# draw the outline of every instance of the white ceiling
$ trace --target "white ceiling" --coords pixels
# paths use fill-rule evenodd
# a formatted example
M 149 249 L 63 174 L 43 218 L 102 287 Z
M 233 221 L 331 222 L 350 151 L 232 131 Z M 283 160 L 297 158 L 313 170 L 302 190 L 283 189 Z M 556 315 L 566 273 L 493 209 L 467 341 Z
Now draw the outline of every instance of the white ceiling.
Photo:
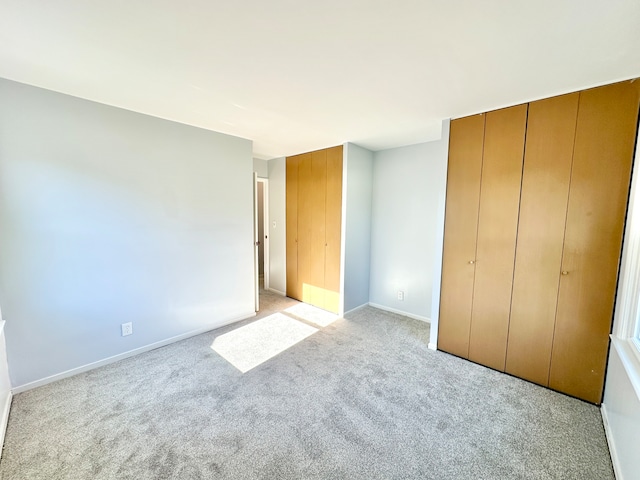
M 256 158 L 270 158 L 298 153 L 351 141 L 375 151 L 438 138 L 442 120 L 606 83 L 640 76 L 640 0 L 101 0 L 0 0 L 0 73 L 2 77 L 200 127 L 252 139 Z

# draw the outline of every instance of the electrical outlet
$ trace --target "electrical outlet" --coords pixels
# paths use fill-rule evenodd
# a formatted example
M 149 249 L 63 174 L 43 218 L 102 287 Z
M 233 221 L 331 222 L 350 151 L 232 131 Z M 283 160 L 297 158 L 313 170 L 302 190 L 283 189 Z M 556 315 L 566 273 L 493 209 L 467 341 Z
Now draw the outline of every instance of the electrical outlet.
M 398 290 L 397 293 L 397 299 L 401 301 L 405 300 L 404 299 L 404 292 L 400 290 Z
M 127 322 L 129 323 L 125 323 L 121 324 L 121 328 L 122 336 L 127 336 L 132 334 L 133 332 L 132 322 Z

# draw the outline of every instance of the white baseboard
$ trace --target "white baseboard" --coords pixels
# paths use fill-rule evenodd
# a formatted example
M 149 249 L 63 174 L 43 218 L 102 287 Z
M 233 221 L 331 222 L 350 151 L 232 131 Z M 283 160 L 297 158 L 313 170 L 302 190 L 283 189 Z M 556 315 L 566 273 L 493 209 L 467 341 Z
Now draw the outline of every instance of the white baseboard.
M 430 342 L 428 345 L 428 348 L 435 351 L 436 349 L 437 351 L 437 345 L 433 343 Z
M 602 403 L 600 409 L 604 427 L 606 439 L 608 444 L 613 467 L 616 480 L 624 480 L 623 476 L 621 472 L 620 462 L 618 457 L 614 439 L 609 425 L 607 409 L 605 403 Z
M 204 333 L 234 323 L 256 316 L 255 312 L 238 317 L 204 327 L 138 348 L 113 356 L 75 368 L 38 380 L 12 388 L 14 394 L 20 393 L 66 378 L 106 365 L 143 353 Z
M 275 293 L 282 296 L 286 296 L 286 293 L 285 293 L 270 287 L 265 289 L 271 292 Z
M 352 309 L 344 313 L 343 318 L 345 314 L 346 315 L 359 310 L 366 307 L 370 305 L 369 303 L 365 303 Z
M 5 402 L 5 405 L 2 406 L 2 411 L 0 414 L 0 457 L 1 457 L 4 444 L 4 441 L 8 423 L 10 410 L 13 396 L 11 391 L 10 391 Z
M 414 319 L 422 321 L 427 323 L 431 323 L 431 320 L 427 317 L 422 316 L 414 314 L 400 310 L 385 306 L 373 303 L 370 302 L 368 305 L 375 308 L 408 317 Z

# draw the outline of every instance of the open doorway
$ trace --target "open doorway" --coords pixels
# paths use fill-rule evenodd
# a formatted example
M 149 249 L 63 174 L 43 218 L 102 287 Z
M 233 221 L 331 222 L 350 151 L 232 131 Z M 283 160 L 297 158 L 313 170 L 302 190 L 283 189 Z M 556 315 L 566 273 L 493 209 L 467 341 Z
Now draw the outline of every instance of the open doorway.
M 255 241 L 256 250 L 255 255 L 256 311 L 259 311 L 260 299 L 259 301 L 260 293 L 269 289 L 269 258 L 268 219 L 268 179 L 264 178 L 260 178 L 254 175 L 254 192 L 255 196 L 254 209 Z

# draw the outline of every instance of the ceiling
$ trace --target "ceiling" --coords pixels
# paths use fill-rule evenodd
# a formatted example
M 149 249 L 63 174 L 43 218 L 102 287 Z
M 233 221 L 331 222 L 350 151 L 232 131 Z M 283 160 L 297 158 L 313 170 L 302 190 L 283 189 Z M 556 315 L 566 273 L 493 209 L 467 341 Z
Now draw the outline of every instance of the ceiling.
M 258 0 L 0 0 L 0 76 L 91 100 L 253 140 L 255 157 L 269 159 L 352 141 L 373 151 L 438 139 L 442 119 L 461 116 L 606 83 L 640 76 L 640 1 L 636 0 Z

